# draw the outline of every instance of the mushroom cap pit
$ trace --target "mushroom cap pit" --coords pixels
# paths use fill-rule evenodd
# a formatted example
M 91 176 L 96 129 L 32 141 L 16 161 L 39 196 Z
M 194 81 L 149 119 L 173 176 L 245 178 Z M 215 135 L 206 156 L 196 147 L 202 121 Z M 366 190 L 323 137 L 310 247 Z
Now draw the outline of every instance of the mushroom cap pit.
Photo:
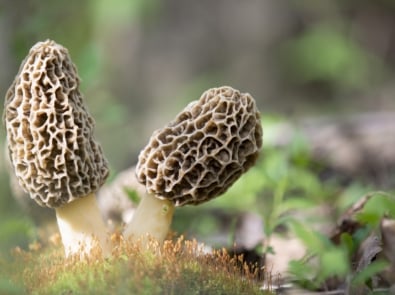
M 199 100 L 191 103 L 172 121 L 165 127 L 154 132 L 147 145 L 140 153 L 136 171 L 138 181 L 145 185 L 148 193 L 155 194 L 158 198 L 171 200 L 176 206 L 182 206 L 188 204 L 196 205 L 205 202 L 222 194 L 245 172 L 255 163 L 262 145 L 262 130 L 259 112 L 252 96 L 247 93 L 242 93 L 228 86 L 209 89 L 203 93 Z
M 85 196 L 98 190 L 109 174 L 108 164 L 100 146 L 93 138 L 94 121 L 83 104 L 83 98 L 79 90 L 80 81 L 75 66 L 72 62 L 67 49 L 53 41 L 48 40 L 34 45 L 20 67 L 18 74 L 6 94 L 3 118 L 6 127 L 10 159 L 20 184 L 39 205 L 55 208 L 72 201 L 77 198 Z

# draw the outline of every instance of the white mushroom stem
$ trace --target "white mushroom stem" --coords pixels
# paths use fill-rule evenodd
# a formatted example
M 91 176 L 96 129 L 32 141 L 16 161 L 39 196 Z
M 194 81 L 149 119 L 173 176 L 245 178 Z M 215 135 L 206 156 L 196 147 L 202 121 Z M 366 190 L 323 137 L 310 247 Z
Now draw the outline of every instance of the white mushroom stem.
M 147 246 L 150 239 L 154 239 L 161 243 L 164 241 L 169 230 L 171 224 L 174 211 L 174 203 L 168 200 L 162 200 L 151 194 L 146 194 L 141 200 L 136 210 L 133 215 L 131 222 L 126 225 L 124 232 L 124 237 L 134 242 L 139 242 L 143 246 Z
M 56 209 L 56 213 L 57 221 L 63 245 L 64 245 L 66 257 L 74 255 L 79 255 L 80 257 L 91 254 L 93 250 L 98 249 L 100 246 L 103 257 L 109 256 L 111 252 L 110 242 L 108 233 L 97 204 L 94 193 L 90 195 L 80 198 L 63 206 Z

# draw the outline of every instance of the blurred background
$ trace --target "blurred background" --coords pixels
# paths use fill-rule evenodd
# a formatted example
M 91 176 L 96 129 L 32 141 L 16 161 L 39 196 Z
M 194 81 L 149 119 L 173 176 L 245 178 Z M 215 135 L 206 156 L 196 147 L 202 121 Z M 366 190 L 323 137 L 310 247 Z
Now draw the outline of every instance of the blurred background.
M 276 118 L 290 126 L 318 118 L 328 118 L 336 122 L 361 114 L 383 114 L 389 123 L 395 110 L 395 0 L 362 1 L 252 0 L 248 1 L 226 0 L 211 1 L 207 0 L 68 0 L 0 0 L 0 93 L 4 96 L 29 48 L 38 41 L 52 39 L 68 48 L 82 80 L 81 87 L 89 109 L 96 121 L 96 137 L 101 143 L 111 166 L 113 176 L 136 163 L 139 150 L 146 144 L 151 133 L 173 118 L 190 101 L 198 99 L 203 91 L 212 87 L 228 85 L 253 95 L 264 118 Z M 1 217 L 0 238 L 5 246 L 23 243 L 26 236 L 34 236 L 29 222 L 11 196 L 7 174 L 5 170 L 4 153 L 0 153 L 0 211 Z M 289 135 L 285 133 L 276 133 L 276 144 Z M 0 132 L 0 144 L 4 146 L 5 134 L 3 127 Z M 314 123 L 308 123 L 308 130 Z

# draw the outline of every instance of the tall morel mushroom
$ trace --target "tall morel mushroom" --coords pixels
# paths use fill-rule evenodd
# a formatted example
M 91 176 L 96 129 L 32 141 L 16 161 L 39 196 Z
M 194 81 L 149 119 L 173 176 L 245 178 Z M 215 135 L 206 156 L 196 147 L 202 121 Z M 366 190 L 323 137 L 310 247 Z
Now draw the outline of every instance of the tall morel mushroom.
M 6 94 L 3 118 L 7 133 L 9 156 L 19 183 L 39 205 L 55 208 L 59 228 L 66 255 L 88 254 L 97 244 L 106 256 L 110 250 L 106 229 L 96 202 L 95 193 L 105 181 L 109 172 L 107 162 L 98 143 L 93 138 L 94 121 L 83 104 L 83 98 L 79 90 L 79 79 L 76 68 L 72 62 L 67 49 L 52 41 L 48 40 L 34 45 L 23 62 L 15 79 Z
M 230 87 L 226 86 L 207 90 L 198 101 L 193 102 L 186 107 L 176 118 L 163 128 L 154 132 L 149 141 L 148 145 L 141 151 L 136 169 L 137 180 L 145 185 L 148 195 L 143 198 L 136 211 L 130 224 L 126 226 L 124 233 L 125 238 L 146 240 L 148 235 L 160 241 L 164 240 L 171 223 L 174 207 L 190 204 L 196 205 L 210 200 L 222 194 L 245 172 L 254 164 L 258 156 L 262 143 L 262 130 L 260 116 L 253 98 L 247 93 L 242 93 Z

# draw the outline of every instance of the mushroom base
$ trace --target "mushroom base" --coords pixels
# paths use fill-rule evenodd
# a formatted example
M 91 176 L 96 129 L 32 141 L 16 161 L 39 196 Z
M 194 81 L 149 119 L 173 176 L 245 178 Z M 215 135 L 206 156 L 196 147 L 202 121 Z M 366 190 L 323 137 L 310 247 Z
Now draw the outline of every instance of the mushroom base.
M 143 246 L 147 246 L 150 239 L 154 239 L 161 243 L 164 241 L 169 230 L 174 212 L 174 204 L 168 200 L 161 200 L 150 194 L 146 194 L 141 200 L 138 207 L 133 215 L 131 222 L 127 224 L 123 234 L 125 238 L 135 242 L 139 242 Z
M 74 201 L 61 207 L 56 209 L 56 213 L 57 221 L 63 245 L 64 245 L 66 257 L 75 255 L 79 255 L 80 257 L 89 256 L 92 252 L 101 250 L 101 254 L 105 257 L 110 255 L 111 251 L 110 242 L 107 230 L 98 207 L 94 193 Z

